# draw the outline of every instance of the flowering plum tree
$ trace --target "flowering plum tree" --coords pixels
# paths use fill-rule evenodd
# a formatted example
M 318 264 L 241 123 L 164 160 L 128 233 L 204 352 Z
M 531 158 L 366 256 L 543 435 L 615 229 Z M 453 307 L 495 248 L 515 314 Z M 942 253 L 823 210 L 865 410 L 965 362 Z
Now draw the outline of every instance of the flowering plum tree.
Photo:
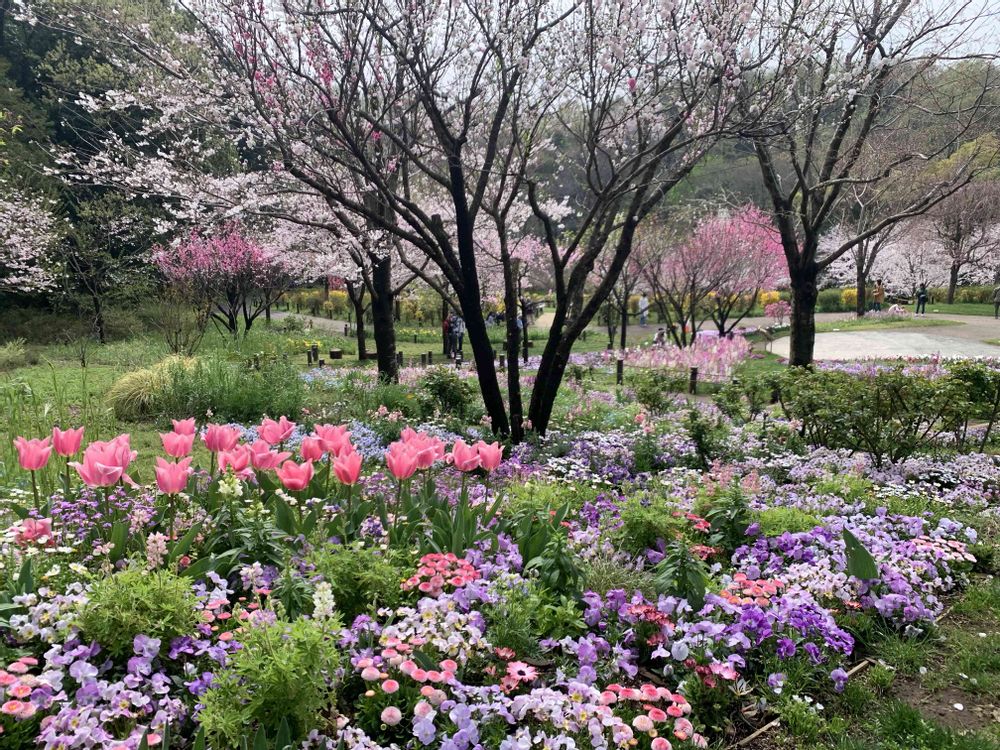
M 185 239 L 172 246 L 162 246 L 154 250 L 155 263 L 168 282 L 185 290 L 196 303 L 212 309 L 211 317 L 234 336 L 242 332 L 246 334 L 260 315 L 281 296 L 293 278 L 292 269 L 284 257 L 248 238 L 237 225 L 232 224 L 211 235 L 195 230 Z

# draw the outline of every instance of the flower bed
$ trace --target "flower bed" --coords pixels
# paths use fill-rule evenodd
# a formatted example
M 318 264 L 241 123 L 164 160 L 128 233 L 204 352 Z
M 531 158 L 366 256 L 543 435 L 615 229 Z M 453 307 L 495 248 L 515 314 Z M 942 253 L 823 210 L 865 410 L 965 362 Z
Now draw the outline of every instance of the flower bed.
M 567 425 L 535 444 L 516 447 L 391 422 L 400 437 L 385 445 L 387 413 L 343 426 L 267 420 L 255 427 L 175 421 L 149 485 L 133 477 L 136 455 L 128 435 L 88 444 L 74 431 L 18 443 L 24 482 L 1 493 L 14 514 L 0 545 L 3 574 L 0 725 L 4 747 L 91 748 L 188 747 L 403 748 L 687 748 L 738 739 L 767 718 L 845 689 L 848 667 L 865 653 L 858 635 L 879 627 L 907 636 L 926 632 L 975 564 L 976 529 L 996 521 L 1000 465 L 990 456 L 918 457 L 875 468 L 866 455 L 804 447 L 786 423 L 734 425 L 712 406 L 698 405 L 589 431 Z M 34 472 L 59 468 L 63 488 L 52 494 L 39 491 Z

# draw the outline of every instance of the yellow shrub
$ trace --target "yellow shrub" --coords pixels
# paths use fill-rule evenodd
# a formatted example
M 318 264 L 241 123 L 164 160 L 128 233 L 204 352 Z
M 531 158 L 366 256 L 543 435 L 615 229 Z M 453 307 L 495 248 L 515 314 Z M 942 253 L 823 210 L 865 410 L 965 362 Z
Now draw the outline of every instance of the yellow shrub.
M 759 296 L 758 303 L 761 307 L 764 307 L 780 300 L 780 293 L 774 289 L 770 291 L 762 291 Z
M 843 307 L 850 309 L 855 307 L 857 303 L 857 289 L 854 287 L 850 287 L 842 290 L 840 296 Z

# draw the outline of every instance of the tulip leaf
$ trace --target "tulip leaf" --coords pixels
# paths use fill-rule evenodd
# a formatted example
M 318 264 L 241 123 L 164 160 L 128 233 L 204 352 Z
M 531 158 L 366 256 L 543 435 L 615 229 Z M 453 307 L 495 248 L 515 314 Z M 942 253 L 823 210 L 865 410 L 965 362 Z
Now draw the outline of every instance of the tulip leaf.
M 29 510 L 21 505 L 8 501 L 7 506 L 18 519 L 23 520 L 29 517 Z
M 255 736 L 253 744 L 253 750 L 268 750 L 268 745 L 266 733 L 263 727 L 260 727 Z
M 190 549 L 195 539 L 201 531 L 202 525 L 200 522 L 193 525 L 185 535 L 173 545 L 169 552 L 167 560 L 168 564 L 172 563 L 187 553 Z
M 128 527 L 125 523 L 118 521 L 112 527 L 110 539 L 113 546 L 111 553 L 111 557 L 113 561 L 117 561 L 121 559 L 125 556 L 129 531 Z
M 875 579 L 879 576 L 877 563 L 871 554 L 857 538 L 853 533 L 844 528 L 843 535 L 846 547 L 847 567 L 848 573 L 862 581 Z
M 292 740 L 290 728 L 286 718 L 284 716 L 279 725 L 276 737 L 275 746 L 276 750 L 287 750 L 292 747 Z
M 206 741 L 204 728 L 202 726 L 199 730 L 191 750 L 206 750 Z
M 148 734 L 144 733 L 137 747 L 137 750 L 149 750 L 148 738 Z

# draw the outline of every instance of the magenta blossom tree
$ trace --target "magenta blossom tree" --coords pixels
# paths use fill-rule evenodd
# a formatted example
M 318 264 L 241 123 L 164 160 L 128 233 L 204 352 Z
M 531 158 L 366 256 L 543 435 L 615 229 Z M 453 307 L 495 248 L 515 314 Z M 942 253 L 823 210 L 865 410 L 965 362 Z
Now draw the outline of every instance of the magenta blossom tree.
M 193 230 L 189 236 L 173 246 L 161 246 L 154 249 L 154 262 L 168 283 L 178 288 L 196 304 L 211 310 L 211 317 L 233 336 L 249 332 L 255 320 L 280 298 L 293 279 L 292 270 L 284 257 L 266 248 L 244 234 L 239 225 L 229 224 L 213 235 L 200 230 Z

